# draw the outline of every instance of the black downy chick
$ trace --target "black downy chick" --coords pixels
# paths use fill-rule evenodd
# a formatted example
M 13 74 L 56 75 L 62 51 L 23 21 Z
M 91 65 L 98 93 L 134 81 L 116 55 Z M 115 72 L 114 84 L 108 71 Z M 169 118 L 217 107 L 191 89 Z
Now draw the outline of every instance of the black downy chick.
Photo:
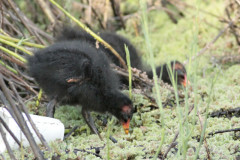
M 90 111 L 94 111 L 102 113 L 108 112 L 118 118 L 122 124 L 126 133 L 128 133 L 130 120 L 131 120 L 133 112 L 132 102 L 127 96 L 120 92 L 119 87 L 119 81 L 117 76 L 111 69 L 106 55 L 102 51 L 97 49 L 86 41 L 82 40 L 80 41 L 75 40 L 71 41 L 66 41 L 58 42 L 44 49 L 38 51 L 32 56 L 28 58 L 28 63 L 30 75 L 35 78 L 40 87 L 43 89 L 50 98 L 55 100 L 60 103 L 74 105 L 78 104 L 82 106 L 82 114 L 90 128 L 94 133 L 99 135 L 100 139 L 102 139 L 95 126 L 90 114 Z M 51 111 L 50 116 L 53 116 L 54 107 L 55 103 L 48 105 L 47 112 Z
M 178 79 L 177 80 L 177 84 L 179 85 L 183 85 L 185 87 L 191 83 L 187 80 L 187 73 L 185 68 L 183 64 L 178 61 L 171 61 L 170 64 L 174 78 Z M 164 81 L 163 82 L 170 84 L 172 84 L 170 76 L 168 71 L 167 64 L 163 64 L 165 65 L 161 65 L 156 68 L 156 73 L 158 77 L 163 76 L 160 78 Z M 148 78 L 153 79 L 153 74 L 152 70 L 148 70 L 150 71 L 147 71 Z M 162 75 L 161 74 L 162 71 Z
M 143 70 L 142 61 L 136 48 L 132 45 L 130 41 L 123 37 L 115 33 L 109 32 L 101 32 L 100 31 L 99 36 L 112 46 L 119 54 L 123 59 L 126 63 L 126 54 L 124 45 L 125 43 L 129 50 L 130 56 L 131 66 L 138 69 Z M 68 40 L 78 39 L 79 40 L 84 40 L 88 41 L 94 46 L 97 48 L 99 47 L 103 52 L 105 52 L 112 62 L 117 65 L 121 67 L 121 64 L 118 58 L 107 48 L 106 48 L 101 44 L 96 42 L 96 40 L 89 34 L 81 29 L 77 28 L 68 27 L 64 27 L 61 34 L 57 37 L 57 41 Z
M 140 58 L 137 50 L 130 42 L 130 41 L 123 37 L 115 33 L 103 32 L 104 33 L 100 33 L 100 36 L 114 48 L 120 55 L 124 60 L 126 63 L 126 56 L 124 44 L 126 44 L 128 47 L 130 54 L 130 58 L 132 68 L 133 67 L 141 70 L 145 70 L 145 69 L 142 64 L 141 58 Z M 174 75 L 177 74 L 177 84 L 186 87 L 187 83 L 189 84 L 189 81 L 187 81 L 187 75 L 186 70 L 183 64 L 178 61 L 171 61 L 171 65 L 173 70 L 174 70 Z M 162 80 L 166 83 L 172 84 L 171 83 L 170 76 L 168 73 L 167 68 L 167 64 L 165 64 L 157 67 L 156 69 L 158 77 L 159 77 L 161 72 L 161 68 L 163 68 L 162 76 Z M 111 56 L 111 58 L 116 65 L 120 66 L 120 63 L 116 56 L 111 53 L 111 51 L 107 49 L 107 53 L 110 58 Z M 146 71 L 149 78 L 153 80 L 152 72 L 153 71 Z

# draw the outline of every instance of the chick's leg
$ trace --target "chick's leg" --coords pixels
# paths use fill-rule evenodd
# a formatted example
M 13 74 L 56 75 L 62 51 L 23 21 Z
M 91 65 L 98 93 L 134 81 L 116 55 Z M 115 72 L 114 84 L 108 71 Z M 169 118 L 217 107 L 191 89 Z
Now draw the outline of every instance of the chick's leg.
M 93 133 L 97 134 L 102 141 L 103 141 L 103 140 L 96 127 L 89 111 L 82 109 L 82 114 L 86 122 Z
M 57 103 L 56 98 L 53 98 L 48 104 L 46 110 L 46 116 L 48 117 L 52 117 L 53 119 L 55 111 L 55 107 L 56 103 Z

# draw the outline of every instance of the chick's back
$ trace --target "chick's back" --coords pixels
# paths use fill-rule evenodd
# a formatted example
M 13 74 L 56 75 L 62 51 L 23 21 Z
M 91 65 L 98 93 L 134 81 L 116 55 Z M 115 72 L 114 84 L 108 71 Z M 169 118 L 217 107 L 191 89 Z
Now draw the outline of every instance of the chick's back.
M 105 92 L 110 90 L 118 90 L 119 86 L 119 82 L 118 78 L 115 74 L 111 69 L 107 58 L 102 51 L 94 47 L 86 41 L 72 40 L 74 41 L 64 41 L 58 42 L 44 49 L 38 51 L 32 56 L 28 58 L 28 63 L 30 75 L 35 78 L 40 87 L 45 91 L 48 96 L 53 97 L 57 97 L 58 100 L 70 104 L 83 104 L 89 107 L 89 109 L 93 108 L 98 111 L 100 110 L 100 106 L 95 106 L 101 104 L 101 97 L 104 97 Z

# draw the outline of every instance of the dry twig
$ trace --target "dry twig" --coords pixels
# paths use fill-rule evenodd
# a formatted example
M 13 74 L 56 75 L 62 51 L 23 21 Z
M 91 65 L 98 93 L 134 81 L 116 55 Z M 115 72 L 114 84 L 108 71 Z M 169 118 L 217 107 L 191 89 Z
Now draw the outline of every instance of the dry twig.
M 214 132 L 209 133 L 207 134 L 212 136 L 216 134 L 230 132 L 235 132 L 240 131 L 240 128 L 233 128 L 235 129 L 222 130 Z
M 30 130 L 27 125 L 25 120 L 24 119 L 23 114 L 22 116 L 21 112 L 10 95 L 9 91 L 5 83 L 4 82 L 2 74 L 0 72 L 0 86 L 4 94 L 10 105 L 12 111 L 16 118 L 16 122 L 18 122 L 19 126 L 26 137 L 31 147 L 36 158 L 40 159 L 38 160 L 44 160 L 43 155 L 40 149 L 37 145 L 30 131 Z
M 204 48 L 200 50 L 197 54 L 191 57 L 191 60 L 193 60 L 201 55 L 210 48 L 211 48 L 212 45 L 226 32 L 228 28 L 230 28 L 233 24 L 233 22 L 229 22 L 229 23 L 225 28 L 221 30 L 215 38 L 210 42 L 206 44 Z M 188 64 L 189 60 L 185 60 L 187 61 L 184 61 L 184 65 Z
M 17 160 L 15 157 L 9 144 L 6 137 L 6 134 L 3 129 L 2 125 L 0 125 L 0 132 L 5 145 L 7 149 L 9 155 L 12 160 Z
M 7 0 L 9 5 L 14 11 L 18 17 L 27 29 L 31 35 L 35 36 L 37 38 L 38 42 L 42 43 L 40 44 L 45 44 L 41 37 L 33 30 L 31 30 L 33 29 L 29 27 L 29 22 L 30 22 L 27 17 L 23 14 L 14 2 L 15 1 L 9 0 Z
M 112 9 L 115 17 L 119 17 L 120 21 L 121 24 L 123 29 L 125 29 L 126 28 L 122 15 L 120 11 L 120 5 L 118 0 L 116 3 L 116 0 L 110 0 L 111 2 Z
M 48 18 L 49 20 L 53 25 L 56 24 L 56 18 L 53 14 L 48 3 L 44 0 L 37 0 L 37 2 L 40 6 L 43 11 Z
M 9 84 L 12 90 L 17 98 L 17 102 L 18 101 L 21 108 L 25 114 L 33 129 L 43 145 L 47 148 L 48 151 L 52 151 L 51 150 L 45 139 L 39 131 L 34 123 L 27 110 L 21 98 L 17 92 L 16 88 L 15 87 L 12 82 L 9 82 Z
M 234 25 L 232 25 L 231 24 L 230 28 L 235 38 L 238 45 L 240 45 L 239 36 L 235 29 Z M 231 18 L 228 8 L 226 8 L 225 11 L 227 15 L 229 22 L 233 23 L 234 24 L 234 22 Z
M 18 76 L 8 70 L 1 66 L 0 67 L 1 70 L 0 71 L 2 71 L 2 75 L 3 74 L 7 76 L 10 76 L 17 80 L 18 81 L 22 82 L 22 84 L 26 89 L 30 91 L 36 95 L 39 93 L 33 89 L 28 83 Z
M 14 134 L 9 128 L 8 126 L 2 118 L 0 116 L 0 122 L 9 133 L 15 141 L 19 146 L 20 147 L 21 147 L 21 143 L 20 142 Z

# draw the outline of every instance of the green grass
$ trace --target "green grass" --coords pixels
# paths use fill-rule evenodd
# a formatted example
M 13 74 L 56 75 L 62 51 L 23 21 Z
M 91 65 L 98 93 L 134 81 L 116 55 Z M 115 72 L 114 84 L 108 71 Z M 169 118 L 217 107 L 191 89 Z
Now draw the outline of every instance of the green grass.
M 129 96 L 131 100 L 132 98 L 132 73 L 131 69 L 130 54 L 128 48 L 125 43 L 124 46 L 126 54 L 126 57 L 128 69 L 129 77 Z
M 149 53 L 149 57 L 151 65 L 150 64 L 153 74 L 153 76 L 154 86 L 156 90 L 156 95 L 155 95 L 158 107 L 159 107 L 160 114 L 161 120 L 161 139 L 159 147 L 158 147 L 154 156 L 154 159 L 157 159 L 163 145 L 165 137 L 165 128 L 164 117 L 164 113 L 162 104 L 162 100 L 160 94 L 160 89 L 158 83 L 158 79 L 155 68 L 156 68 L 154 62 L 154 55 L 151 44 L 151 40 L 149 37 L 149 27 L 148 29 L 149 23 L 148 25 L 147 9 L 146 11 L 147 6 L 145 1 L 141 0 L 140 2 L 141 16 L 141 22 L 144 36 L 146 45 L 146 49 L 147 48 Z

